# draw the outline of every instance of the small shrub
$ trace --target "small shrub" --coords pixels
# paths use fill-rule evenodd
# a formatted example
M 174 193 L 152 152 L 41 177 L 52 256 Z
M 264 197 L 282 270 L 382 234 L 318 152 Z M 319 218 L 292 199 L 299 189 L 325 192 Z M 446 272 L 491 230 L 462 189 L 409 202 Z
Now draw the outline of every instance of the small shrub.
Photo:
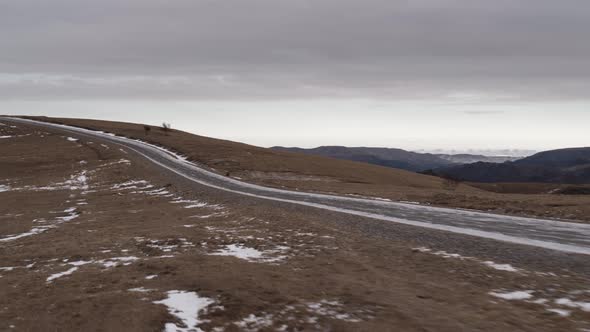
M 165 132 L 167 135 L 171 130 L 171 124 L 169 123 L 163 122 L 162 125 L 161 130 Z

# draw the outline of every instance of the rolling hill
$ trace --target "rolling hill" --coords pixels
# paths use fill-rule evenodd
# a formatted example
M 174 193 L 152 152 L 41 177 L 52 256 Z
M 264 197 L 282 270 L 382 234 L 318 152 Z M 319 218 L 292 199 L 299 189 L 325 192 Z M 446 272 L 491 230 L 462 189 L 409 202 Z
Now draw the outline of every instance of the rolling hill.
M 590 147 L 553 150 L 541 152 L 529 157 L 515 161 L 498 164 L 482 162 L 464 165 L 445 167 L 428 172 L 428 173 L 463 181 L 492 183 L 493 182 L 528 182 L 549 183 L 590 184 Z
M 501 163 L 506 161 L 519 159 L 514 157 L 473 155 L 469 154 L 437 154 L 413 152 L 400 149 L 392 148 L 356 147 L 332 146 L 325 146 L 309 149 L 285 147 L 277 147 L 271 148 L 278 151 L 285 151 L 303 153 L 310 155 L 316 155 L 344 160 L 349 160 L 417 172 L 438 168 L 460 164 L 470 163 L 482 161 L 494 163 Z

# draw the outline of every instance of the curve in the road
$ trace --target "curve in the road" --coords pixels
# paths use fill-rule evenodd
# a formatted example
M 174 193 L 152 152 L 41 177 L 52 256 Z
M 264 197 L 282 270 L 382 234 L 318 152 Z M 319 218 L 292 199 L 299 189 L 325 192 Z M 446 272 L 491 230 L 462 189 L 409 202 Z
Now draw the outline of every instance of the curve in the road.
M 107 133 L 63 125 L 18 118 L 1 118 L 5 120 L 54 128 L 76 135 L 103 139 L 127 148 L 157 165 L 196 183 L 213 188 L 252 197 L 307 206 L 326 210 L 398 223 L 514 243 L 579 254 L 590 254 L 590 225 L 551 220 L 516 217 L 458 209 L 442 208 L 413 204 L 292 191 L 265 187 L 236 180 L 207 170 L 166 149 L 144 142 Z

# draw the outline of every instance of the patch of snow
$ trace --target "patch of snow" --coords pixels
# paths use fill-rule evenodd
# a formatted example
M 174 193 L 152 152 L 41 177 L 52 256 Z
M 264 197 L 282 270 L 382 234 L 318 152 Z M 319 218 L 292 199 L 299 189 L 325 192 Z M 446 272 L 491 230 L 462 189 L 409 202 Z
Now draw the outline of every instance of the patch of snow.
M 98 263 L 102 264 L 105 268 L 109 268 L 121 265 L 127 266 L 131 264 L 140 258 L 133 256 L 128 256 L 126 257 L 114 257 L 107 259 L 97 261 L 97 264 Z
M 136 288 L 132 288 L 127 290 L 133 292 L 138 292 L 142 293 L 154 291 L 153 289 L 147 289 L 143 287 L 140 287 Z
M 532 297 L 531 293 L 535 292 L 531 290 L 526 290 L 528 291 L 517 291 L 501 293 L 499 292 L 490 292 L 489 294 L 496 297 L 507 300 L 524 300 L 529 299 Z
M 209 306 L 215 302 L 208 298 L 200 297 L 194 292 L 189 292 L 174 290 L 167 292 L 167 297 L 163 300 L 152 302 L 156 304 L 163 304 L 168 308 L 168 312 L 179 319 L 184 325 L 184 327 L 180 327 L 174 323 L 165 323 L 165 332 L 200 332 L 204 331 L 197 327 L 201 322 L 199 319 L 199 313 L 204 310 Z
M 211 255 L 228 256 L 233 256 L 242 259 L 250 261 L 260 259 L 263 257 L 263 252 L 260 251 L 253 248 L 249 248 L 239 244 L 231 244 L 226 246 L 222 249 L 217 252 L 211 254 Z
M 80 261 L 76 261 L 68 262 L 69 265 L 78 266 L 80 266 L 93 263 L 93 261 L 88 261 L 78 260 Z
M 590 312 L 590 302 L 586 302 L 572 301 L 571 299 L 565 298 L 561 298 L 555 301 L 556 304 L 565 306 L 573 308 L 577 308 L 587 312 Z
M 429 253 L 446 258 L 456 258 L 464 260 L 468 260 L 477 262 L 483 264 L 488 267 L 498 270 L 502 271 L 515 272 L 519 272 L 522 271 L 514 267 L 509 264 L 499 264 L 492 261 L 481 261 L 473 257 L 468 257 L 457 254 L 453 254 L 442 251 L 432 251 L 431 249 L 424 247 L 419 247 L 417 248 L 413 248 L 412 250 L 421 252 L 425 253 Z
M 11 188 L 10 186 L 6 185 L 0 185 L 0 192 L 5 192 L 10 190 Z
M 67 222 L 72 220 L 75 219 L 81 215 L 77 212 L 75 207 L 71 207 L 73 208 L 66 209 L 64 212 L 68 213 L 68 215 L 55 218 L 60 222 Z
M 262 313 L 264 314 L 258 315 L 251 314 L 240 321 L 233 323 L 243 331 L 258 331 L 264 328 L 272 327 L 273 323 L 273 316 L 270 314 L 266 314 Z
M 74 142 L 76 142 L 80 140 L 72 137 L 69 137 L 65 138 L 69 141 Z
M 493 268 L 497 270 L 513 272 L 518 272 L 518 269 L 515 268 L 509 264 L 499 264 L 495 263 L 492 261 L 487 261 L 483 262 L 483 264 L 489 267 Z
M 209 254 L 211 255 L 226 256 L 231 256 L 252 262 L 276 262 L 288 258 L 285 256 L 280 256 L 272 257 L 272 255 L 290 249 L 289 247 L 278 247 L 274 250 L 260 251 L 256 249 L 247 247 L 241 244 L 231 244 L 225 246 L 221 249 L 217 251 Z
M 543 305 L 547 303 L 549 301 L 546 299 L 540 298 L 542 299 L 533 300 L 535 301 L 530 301 L 531 303 Z
M 191 208 L 199 208 L 208 206 L 208 204 L 204 203 L 195 203 L 197 204 L 192 204 L 184 206 L 184 208 L 190 209 Z
M 81 173 L 77 174 L 71 176 L 69 180 L 65 181 L 64 184 L 68 186 L 70 190 L 87 190 L 89 187 L 87 181 L 88 183 L 87 171 L 83 170 Z
M 15 267 L 0 267 L 0 271 L 11 271 L 15 269 Z
M 78 267 L 73 267 L 63 272 L 57 273 L 52 275 L 47 278 L 47 282 L 51 282 L 56 279 L 67 275 L 70 275 L 77 270 L 78 270 Z
M 110 189 L 116 190 L 137 189 L 148 189 L 154 187 L 148 182 L 144 180 L 131 180 L 122 183 L 113 185 Z
M 298 236 L 316 236 L 317 234 L 309 232 L 308 233 L 302 232 L 296 232 L 295 235 Z
M 332 318 L 349 322 L 360 322 L 361 320 L 353 317 L 349 314 L 342 312 L 341 308 L 342 304 L 337 301 L 331 301 L 323 300 L 319 302 L 315 302 L 307 303 L 306 305 L 310 312 L 322 316 Z
M 571 312 L 572 311 L 560 309 L 549 308 L 551 309 L 547 309 L 547 311 L 555 313 L 559 315 L 559 316 L 566 317 L 570 316 Z
M 172 258 L 176 256 L 172 255 L 162 255 L 160 256 L 156 256 L 152 258 Z
M 2 238 L 0 238 L 0 242 L 5 242 L 14 240 L 42 233 L 46 231 L 51 228 L 53 228 L 56 226 L 38 226 L 40 227 L 35 227 L 30 230 L 30 231 L 15 235 L 10 235 L 6 237 Z
M 4 139 L 14 137 L 16 136 L 0 136 L 0 139 Z
M 171 245 L 157 244 L 157 241 L 154 241 L 154 243 L 147 244 L 146 246 L 152 248 L 154 248 L 160 250 L 164 252 L 172 252 L 173 250 L 178 248 L 178 245 Z
M 145 277 L 145 279 L 150 280 L 151 280 L 158 277 L 158 275 L 149 275 Z
M 157 189 L 149 191 L 144 191 L 143 193 L 148 195 L 155 196 L 165 196 L 171 194 L 164 188 L 159 188 L 161 189 Z M 135 193 L 137 192 L 133 192 L 131 193 Z
M 262 330 L 285 331 L 288 327 L 284 325 L 276 327 L 275 322 L 297 319 L 295 317 L 300 317 L 304 323 L 315 325 L 311 328 L 304 329 L 306 330 L 323 330 L 318 324 L 320 317 L 339 320 L 354 323 L 360 322 L 364 319 L 368 319 L 374 316 L 367 310 L 358 310 L 351 312 L 346 312 L 341 302 L 337 301 L 330 301 L 325 299 L 318 302 L 306 302 L 286 306 L 275 314 L 271 314 L 264 312 L 257 314 L 251 314 L 240 320 L 230 324 L 236 327 L 241 331 L 258 331 Z

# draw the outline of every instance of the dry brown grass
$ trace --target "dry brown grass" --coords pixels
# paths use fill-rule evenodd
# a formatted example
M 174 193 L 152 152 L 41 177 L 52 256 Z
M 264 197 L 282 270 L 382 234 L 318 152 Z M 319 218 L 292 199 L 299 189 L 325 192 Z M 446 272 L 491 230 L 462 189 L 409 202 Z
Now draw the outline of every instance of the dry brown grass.
M 462 184 L 450 186 L 443 180 L 439 178 L 406 171 L 362 163 L 267 149 L 230 141 L 210 138 L 172 129 L 167 133 L 154 126 L 147 136 L 143 124 L 138 124 L 93 120 L 38 117 L 27 117 L 32 119 L 64 124 L 109 132 L 124 136 L 140 139 L 172 149 L 215 171 L 251 182 L 269 186 L 298 190 L 378 197 L 419 202 L 442 206 L 464 208 L 518 215 L 535 216 L 583 221 L 590 221 L 590 195 L 553 195 L 547 194 L 551 188 L 541 184 Z

